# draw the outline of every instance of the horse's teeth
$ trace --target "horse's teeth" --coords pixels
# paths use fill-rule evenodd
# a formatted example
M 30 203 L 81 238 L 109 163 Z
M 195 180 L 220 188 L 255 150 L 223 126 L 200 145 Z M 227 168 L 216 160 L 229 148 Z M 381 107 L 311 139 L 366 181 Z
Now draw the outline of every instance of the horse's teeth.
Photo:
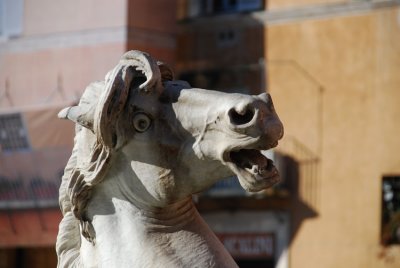
M 267 171 L 268 170 L 264 167 L 262 167 L 258 169 L 258 173 L 261 175 L 265 174 Z
M 246 170 L 250 173 L 254 175 L 265 176 L 268 172 L 268 168 L 267 166 L 263 166 L 261 167 L 257 165 L 255 165 L 253 164 L 251 168 L 245 168 L 245 170 Z
M 257 165 L 253 165 L 252 168 L 252 173 L 255 174 L 259 173 L 259 169 Z

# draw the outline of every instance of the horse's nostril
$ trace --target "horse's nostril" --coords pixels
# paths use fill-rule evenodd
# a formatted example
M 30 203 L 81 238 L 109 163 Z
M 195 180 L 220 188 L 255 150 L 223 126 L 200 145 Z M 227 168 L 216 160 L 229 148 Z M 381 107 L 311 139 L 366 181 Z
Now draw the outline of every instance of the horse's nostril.
M 253 118 L 255 113 L 254 110 L 253 110 L 248 107 L 244 110 L 245 111 L 240 113 L 238 112 L 233 108 L 228 113 L 231 123 L 235 125 L 241 125 L 249 123 Z

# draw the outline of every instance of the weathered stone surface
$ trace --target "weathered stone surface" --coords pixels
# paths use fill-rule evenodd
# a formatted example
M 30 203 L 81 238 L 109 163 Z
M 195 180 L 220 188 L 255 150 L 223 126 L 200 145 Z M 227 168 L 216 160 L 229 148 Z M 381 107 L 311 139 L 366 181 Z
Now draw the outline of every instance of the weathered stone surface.
M 249 191 L 259 191 L 279 181 L 279 174 L 271 161 L 259 152 L 275 147 L 283 134 L 283 127 L 274 109 L 270 96 L 264 93 L 257 96 L 230 94 L 209 90 L 193 88 L 184 81 L 173 81 L 173 72 L 164 64 L 156 61 L 147 54 L 139 51 L 128 51 L 121 59 L 115 68 L 108 73 L 104 81 L 90 84 L 85 91 L 78 105 L 66 108 L 59 113 L 59 117 L 69 119 L 77 124 L 74 149 L 67 165 L 60 190 L 60 204 L 64 217 L 61 223 L 56 246 L 60 267 L 236 267 L 235 263 L 219 241 L 202 219 L 192 203 L 191 195 L 206 189 L 218 180 L 233 174 L 237 175 L 242 186 Z

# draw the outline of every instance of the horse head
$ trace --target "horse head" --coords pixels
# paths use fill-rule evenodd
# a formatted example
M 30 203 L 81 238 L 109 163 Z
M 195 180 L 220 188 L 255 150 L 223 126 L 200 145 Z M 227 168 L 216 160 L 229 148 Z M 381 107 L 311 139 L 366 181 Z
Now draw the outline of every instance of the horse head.
M 65 214 L 69 209 L 82 224 L 88 221 L 87 206 L 95 187 L 105 180 L 112 181 L 113 177 L 124 178 L 124 186 L 118 186 L 126 199 L 153 207 L 162 207 L 187 198 L 193 194 L 204 190 L 222 178 L 233 175 L 237 176 L 243 188 L 248 191 L 258 191 L 270 186 L 279 181 L 279 175 L 271 160 L 265 157 L 260 151 L 276 147 L 283 134 L 283 126 L 276 113 L 270 96 L 265 93 L 255 96 L 227 93 L 203 89 L 193 88 L 186 82 L 174 80 L 173 74 L 168 66 L 155 60 L 147 54 L 139 51 L 129 51 L 123 55 L 116 67 L 107 74 L 105 81 L 92 83 L 85 91 L 78 105 L 66 108 L 59 113 L 59 117 L 69 119 L 76 122 L 79 130 L 76 135 L 73 162 L 64 177 L 60 192 L 60 203 Z M 89 225 L 81 224 L 83 235 L 90 240 L 92 236 Z

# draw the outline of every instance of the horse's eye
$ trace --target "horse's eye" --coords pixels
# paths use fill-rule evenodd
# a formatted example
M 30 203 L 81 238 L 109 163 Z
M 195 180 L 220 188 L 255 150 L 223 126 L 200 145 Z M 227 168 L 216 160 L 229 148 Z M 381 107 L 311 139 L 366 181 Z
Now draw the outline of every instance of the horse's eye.
M 139 132 L 143 132 L 147 130 L 150 126 L 151 124 L 151 120 L 149 116 L 143 113 L 135 113 L 133 119 L 133 123 L 135 130 Z

